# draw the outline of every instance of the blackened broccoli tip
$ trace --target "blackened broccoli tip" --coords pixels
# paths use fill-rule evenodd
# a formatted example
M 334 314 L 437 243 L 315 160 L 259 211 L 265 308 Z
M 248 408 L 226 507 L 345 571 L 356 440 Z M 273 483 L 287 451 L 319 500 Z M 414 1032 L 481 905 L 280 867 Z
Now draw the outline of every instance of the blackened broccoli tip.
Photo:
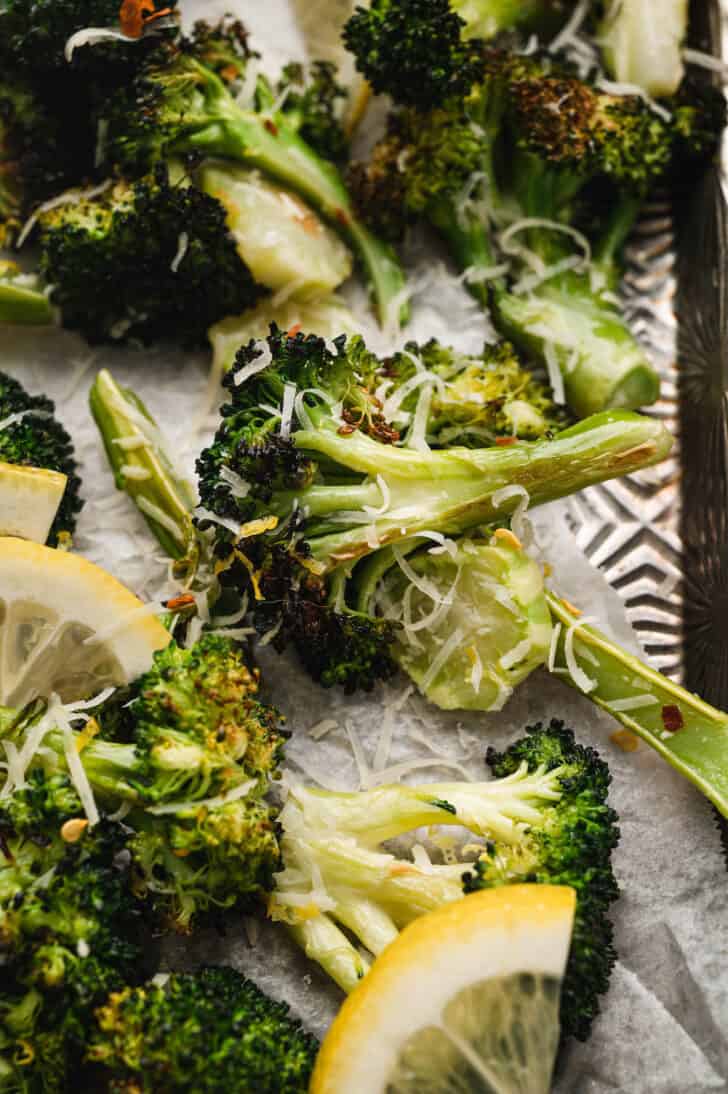
M 492 855 L 483 856 L 465 878 L 465 889 L 471 891 L 516 880 L 568 885 L 576 890 L 577 906 L 570 954 L 562 992 L 561 1016 L 562 1036 L 586 1040 L 599 1009 L 599 996 L 606 991 L 616 958 L 609 909 L 620 893 L 611 864 L 611 855 L 619 840 L 616 812 L 607 803 L 611 778 L 608 768 L 595 749 L 577 744 L 572 732 L 554 719 L 550 724 L 528 727 L 527 736 L 501 753 L 489 748 L 486 761 L 497 778 L 511 776 L 525 765 L 529 771 L 557 771 L 561 796 L 558 801 L 540 804 L 541 819 L 529 825 L 521 842 L 509 848 L 497 844 Z
M 133 891 L 129 870 L 128 829 L 104 820 L 91 829 L 77 824 L 73 842 L 64 839 L 58 822 L 78 805 L 58 777 L 34 772 L 27 786 L 0 807 L 0 945 L 3 955 L 3 981 L 0 1002 L 0 1075 L 9 1090 L 63 1090 L 82 1060 L 86 1030 L 94 1010 L 110 992 L 138 982 L 148 971 L 142 936 L 142 906 Z
M 263 291 L 239 255 L 221 204 L 189 182 L 184 175 L 174 182 L 166 165 L 160 165 L 150 174 L 134 182 L 119 181 L 96 196 L 66 203 L 43 213 L 39 219 L 42 275 L 52 287 L 51 300 L 60 310 L 64 326 L 81 331 L 90 342 L 134 340 L 147 343 L 164 338 L 190 345 L 204 344 L 208 327 L 226 315 L 237 313 L 254 304 Z
M 375 0 L 369 8 L 358 7 L 345 26 L 343 38 L 348 50 L 354 55 L 357 67 L 376 91 L 390 94 L 396 102 L 424 109 L 440 104 L 450 97 L 465 93 L 478 74 L 478 44 L 464 41 L 462 33 L 466 23 L 452 10 L 449 0 Z
M 151 985 L 114 993 L 98 1011 L 87 1054 L 98 1080 L 110 1089 L 132 1089 L 144 1092 L 243 1090 L 254 1089 L 262 1094 L 306 1094 L 319 1042 L 289 1015 L 288 1007 L 267 997 L 258 987 L 231 968 L 207 967 L 194 974 L 171 974 L 162 987 Z
M 0 58 L 6 64 L 34 74 L 49 73 L 64 75 L 69 66 L 66 50 L 68 41 L 78 32 L 90 28 L 106 28 L 117 33 L 123 29 L 120 19 L 121 0 L 4 0 L 0 13 Z M 110 37 L 108 41 L 78 47 L 70 58 L 74 68 L 109 78 L 110 66 L 134 65 L 141 44 L 138 38 L 126 43 Z M 165 24 L 152 20 L 145 29 L 168 33 Z M 164 8 L 175 9 L 177 0 L 166 0 Z M 146 16 L 152 14 L 155 4 L 151 3 L 146 6 Z M 168 32 L 173 35 L 177 32 L 173 26 Z M 127 28 L 135 31 L 144 29 L 143 25 L 138 28 Z
M 48 544 L 55 546 L 61 533 L 72 534 L 75 528 L 77 516 L 84 504 L 80 496 L 81 481 L 76 472 L 77 465 L 71 438 L 55 416 L 55 405 L 48 397 L 29 395 L 18 381 L 0 372 L 0 462 L 56 471 L 68 476 L 64 494 L 49 533 Z

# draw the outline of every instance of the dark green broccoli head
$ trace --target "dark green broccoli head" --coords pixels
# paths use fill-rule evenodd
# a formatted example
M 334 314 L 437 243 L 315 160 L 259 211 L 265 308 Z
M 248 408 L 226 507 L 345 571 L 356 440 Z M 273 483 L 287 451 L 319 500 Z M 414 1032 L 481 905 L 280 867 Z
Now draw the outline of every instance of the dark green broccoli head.
M 261 1094 L 306 1094 L 319 1043 L 288 1015 L 288 1007 L 265 996 L 255 985 L 230 968 L 205 968 L 195 974 L 172 974 L 164 985 L 117 992 L 98 1011 L 88 1053 L 103 1088 L 165 1094 L 174 1092 L 255 1091 Z
M 66 1090 L 68 1079 L 81 1057 L 86 1027 L 92 1011 L 110 992 L 140 980 L 145 972 L 140 930 L 142 906 L 132 891 L 129 873 L 128 832 L 118 825 L 102 821 L 92 829 L 84 828 L 78 812 L 60 828 L 56 826 L 65 809 L 73 805 L 69 789 L 52 776 L 44 787 L 37 772 L 28 790 L 20 790 L 0 812 L 0 963 L 3 989 L 0 1004 L 0 1086 L 5 1078 L 11 1090 Z M 44 822 L 33 827 L 33 819 Z
M 348 96 L 346 89 L 337 80 L 336 66 L 332 62 L 314 61 L 308 71 L 299 63 L 290 63 L 284 68 L 276 89 L 278 95 L 285 94 L 282 110 L 287 120 L 306 142 L 325 159 L 338 163 L 346 160 L 349 144 L 342 122 Z
M 496 778 L 510 776 L 524 765 L 529 771 L 558 769 L 562 796 L 558 801 L 541 806 L 542 818 L 530 827 L 523 842 L 512 846 L 494 843 L 490 853 L 479 860 L 473 872 L 464 876 L 466 891 L 517 881 L 570 885 L 577 893 L 577 905 L 571 950 L 562 990 L 561 1020 L 562 1036 L 586 1040 L 599 1009 L 598 996 L 606 991 L 616 958 L 608 909 L 620 892 L 611 866 L 611 854 L 619 839 L 616 814 L 606 801 L 611 780 L 608 767 L 595 750 L 576 743 L 572 732 L 553 719 L 546 729 L 540 724 L 527 728 L 527 736 L 500 754 L 490 747 L 486 759 Z
M 210 24 L 200 20 L 194 24 L 191 37 L 186 41 L 186 48 L 191 51 L 198 60 L 209 68 L 229 86 L 237 87 L 244 77 L 247 65 L 251 58 L 260 56 L 249 47 L 247 30 L 239 20 L 227 16 L 215 24 Z
M 0 462 L 54 470 L 66 475 L 68 480 L 63 497 L 49 534 L 48 543 L 55 546 L 61 533 L 72 533 L 75 528 L 77 515 L 84 504 L 79 495 L 81 481 L 77 474 L 73 447 L 70 437 L 54 416 L 56 406 L 45 396 L 30 396 L 15 379 L 0 373 Z
M 389 116 L 387 135 L 376 144 L 367 163 L 357 162 L 350 167 L 348 178 L 355 202 L 368 223 L 387 238 L 396 240 L 400 238 L 407 224 L 431 213 L 443 199 L 457 200 L 458 192 L 464 190 L 469 180 L 480 167 L 483 155 L 481 135 L 458 104 L 451 108 L 437 108 L 424 115 L 413 109 L 404 109 Z
M 208 634 L 188 649 L 181 648 L 174 642 L 155 654 L 153 667 L 136 683 L 137 695 L 130 708 L 134 721 L 133 739 L 139 753 L 148 756 L 156 779 L 166 767 L 172 779 L 186 783 L 189 755 L 196 745 L 203 755 L 203 771 L 188 776 L 198 796 L 210 789 L 198 787 L 198 780 L 211 777 L 214 770 L 221 785 L 236 768 L 249 779 L 260 780 L 263 787 L 278 774 L 285 738 L 277 711 L 258 701 L 259 671 L 249 669 L 240 650 L 229 638 Z M 179 796 L 184 797 L 193 787 L 179 786 Z M 174 757 L 179 754 L 180 764 L 175 771 Z
M 137 340 L 146 343 L 165 338 L 191 345 L 203 343 L 209 326 L 226 315 L 237 314 L 255 302 L 261 292 L 237 252 L 235 241 L 228 231 L 224 207 L 183 179 L 175 184 L 161 165 L 153 174 L 134 183 L 119 182 L 96 197 L 62 205 L 40 216 L 43 276 L 52 286 L 52 301 L 60 308 L 64 325 L 81 331 L 91 342 Z
M 163 6 L 151 0 L 145 4 L 122 4 L 120 0 L 4 0 L 0 6 L 0 61 L 36 74 L 57 70 L 64 71 L 68 66 L 65 54 L 66 43 L 74 33 L 90 27 L 122 31 L 121 9 L 136 7 L 146 9 L 146 16 Z M 73 54 L 73 65 L 109 78 L 110 66 L 134 64 L 134 51 L 145 48 L 146 44 L 136 41 L 128 44 L 120 41 L 105 41 L 94 45 L 80 48 Z M 174 9 L 177 0 L 165 0 L 164 9 Z M 149 23 L 149 28 L 161 29 L 161 25 L 155 20 Z
M 375 91 L 389 93 L 397 103 L 424 110 L 441 104 L 451 96 L 464 94 L 478 76 L 479 43 L 464 41 L 462 35 L 465 23 L 452 9 L 448 0 L 374 0 L 369 8 L 358 7 L 344 28 L 344 42 L 355 58 L 357 68 L 370 82 Z

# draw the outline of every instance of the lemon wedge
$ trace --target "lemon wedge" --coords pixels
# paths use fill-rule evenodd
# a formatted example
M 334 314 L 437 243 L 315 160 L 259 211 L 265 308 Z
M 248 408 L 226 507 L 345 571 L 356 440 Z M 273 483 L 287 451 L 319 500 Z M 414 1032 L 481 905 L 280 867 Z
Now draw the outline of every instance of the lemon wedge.
M 559 1037 L 559 997 L 573 926 L 575 895 L 568 887 L 527 884 L 502 887 L 473 894 L 413 921 L 384 952 L 344 1004 L 323 1043 L 312 1078 L 311 1094 L 497 1094 L 548 1094 Z
M 105 571 L 81 557 L 17 538 L 0 537 L 0 705 L 19 707 L 38 695 L 58 694 L 63 702 L 89 697 L 105 687 L 125 684 L 149 668 L 155 651 L 169 643 L 169 633 L 140 600 Z
M 0 462 L 0 536 L 15 536 L 41 543 L 45 543 L 65 490 L 68 478 L 62 473 L 50 470 Z

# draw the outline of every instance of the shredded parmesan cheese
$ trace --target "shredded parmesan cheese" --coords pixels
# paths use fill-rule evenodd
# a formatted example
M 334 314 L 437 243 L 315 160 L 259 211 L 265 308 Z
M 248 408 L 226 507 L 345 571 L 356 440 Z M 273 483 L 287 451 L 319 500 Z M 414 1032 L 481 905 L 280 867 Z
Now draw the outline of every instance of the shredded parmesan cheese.
M 564 652 L 567 669 L 577 687 L 586 694 L 592 691 L 597 687 L 597 681 L 589 677 L 578 664 L 574 651 L 574 640 L 577 630 L 587 624 L 597 622 L 592 618 L 585 616 L 570 623 L 565 634 L 564 647 Z
M 176 274 L 187 252 L 189 244 L 189 236 L 187 232 L 183 231 L 179 233 L 177 250 L 170 266 L 171 271 Z
M 610 700 L 607 705 L 611 711 L 624 712 L 643 708 L 647 706 L 658 704 L 660 700 L 654 695 L 646 693 L 620 699 Z
M 258 352 L 257 358 L 247 364 L 235 374 L 234 383 L 238 386 L 244 383 L 250 378 L 263 370 L 269 366 L 272 360 L 272 353 L 266 340 L 261 340 L 256 343 L 256 348 Z

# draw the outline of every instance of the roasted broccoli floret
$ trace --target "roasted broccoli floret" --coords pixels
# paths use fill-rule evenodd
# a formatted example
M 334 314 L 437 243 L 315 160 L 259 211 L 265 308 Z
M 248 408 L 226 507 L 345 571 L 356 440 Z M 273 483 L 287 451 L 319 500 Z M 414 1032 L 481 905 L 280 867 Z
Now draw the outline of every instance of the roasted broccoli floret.
M 86 1028 L 94 1009 L 113 991 L 142 980 L 146 969 L 140 931 L 142 906 L 131 887 L 127 830 L 104 820 L 91 829 L 80 819 L 81 803 L 66 776 L 31 771 L 27 787 L 0 803 L 0 963 L 3 972 L 0 993 L 0 1086 L 3 1090 L 64 1091 L 83 1055 Z
M 346 89 L 337 82 L 335 64 L 324 61 L 314 61 L 308 72 L 302 64 L 292 62 L 285 67 L 277 84 L 276 93 L 285 96 L 281 107 L 288 122 L 313 149 L 325 159 L 338 163 L 347 160 L 349 142 L 344 130 L 342 119 L 348 96 Z
M 105 154 L 107 163 L 125 173 L 143 174 L 161 160 L 180 155 L 211 156 L 237 162 L 294 191 L 334 228 L 360 259 L 373 292 L 380 320 L 396 320 L 402 307 L 403 273 L 392 250 L 373 236 L 357 218 L 344 185 L 332 163 L 319 157 L 300 135 L 301 116 L 295 109 L 290 117 L 278 105 L 267 81 L 257 81 L 250 104 L 241 104 L 226 81 L 225 71 L 214 58 L 209 65 L 212 32 L 198 33 L 175 46 L 161 47 L 123 93 L 116 90 L 99 113 L 107 135 Z M 238 78 L 245 59 L 226 25 L 218 29 L 224 47 L 241 58 L 232 67 L 233 84 Z
M 293 785 L 281 815 L 283 863 L 269 908 L 272 917 L 286 922 L 294 937 L 346 992 L 354 989 L 370 965 L 340 928 L 344 928 L 373 957 L 388 945 L 402 927 L 420 915 L 479 887 L 525 881 L 571 885 L 577 892 L 577 916 L 562 1000 L 562 1036 L 586 1037 L 615 960 L 608 909 L 619 893 L 609 860 L 619 837 L 615 812 L 606 804 L 610 773 L 595 751 L 578 745 L 559 721 L 536 726 L 502 754 L 487 753 L 496 781 L 381 786 L 373 790 L 349 793 L 311 790 Z M 430 826 L 459 826 L 483 841 L 481 849 L 467 848 L 478 856 L 471 870 L 462 862 L 432 863 L 422 847 L 406 860 L 382 849 L 382 842 Z
M 90 46 L 78 45 L 71 58 L 75 66 L 108 80 L 112 69 L 134 63 L 133 51 L 146 48 L 139 40 L 144 30 L 162 31 L 171 22 L 173 34 L 177 24 L 171 19 L 160 22 L 160 15 L 168 16 L 176 6 L 176 0 L 157 5 L 151 0 L 141 3 L 137 0 L 86 0 L 4 0 L 0 12 L 0 60 L 6 65 L 34 74 L 64 74 L 69 62 L 67 47 L 69 40 L 78 32 L 91 28 L 115 32 L 117 36 L 90 35 Z M 123 32 L 133 40 L 129 43 L 118 40 Z
M 237 313 L 254 303 L 263 290 L 255 282 L 243 260 L 228 229 L 224 207 L 190 183 L 184 175 L 160 164 L 153 173 L 133 183 L 120 181 L 96 196 L 62 204 L 40 216 L 41 272 L 51 288 L 51 300 L 60 309 L 64 326 L 81 330 L 91 342 L 131 339 L 147 343 L 164 337 L 188 344 L 203 343 L 209 326 L 225 316 Z
M 387 136 L 376 146 L 368 163 L 351 168 L 352 191 L 364 217 L 392 239 L 411 221 L 424 218 L 444 237 L 474 296 L 494 310 L 494 319 L 504 334 L 548 364 L 551 380 L 581 417 L 609 406 L 636 406 L 653 401 L 659 392 L 656 373 L 622 317 L 615 294 L 621 274 L 621 251 L 649 188 L 686 174 L 715 151 L 726 114 L 722 97 L 685 85 L 671 98 L 658 106 L 637 95 L 617 95 L 575 76 L 569 67 L 549 57 L 519 55 L 483 47 L 478 57 L 479 73 L 464 92 L 443 99 L 429 112 L 406 105 L 391 116 Z
M 70 437 L 55 417 L 55 407 L 52 401 L 44 396 L 32 396 L 25 391 L 19 382 L 0 372 L 0 462 L 24 467 L 43 468 L 66 475 L 67 482 L 48 536 L 48 544 L 57 545 L 59 535 L 73 533 L 77 516 L 83 504 L 79 494 L 81 482 L 77 474 L 73 447 Z
M 216 439 L 198 460 L 201 502 L 199 525 L 214 528 L 219 582 L 249 592 L 258 628 L 270 633 L 278 649 L 291 640 L 316 678 L 350 688 L 369 685 L 392 669 L 388 648 L 393 638 L 392 623 L 357 607 L 357 561 L 388 545 L 401 544 L 404 554 L 430 538 L 441 539 L 507 516 L 516 505 L 518 488 L 499 495 L 501 488 L 523 486 L 534 503 L 560 496 L 595 480 L 623 472 L 633 452 L 640 464 L 661 458 L 670 440 L 656 424 L 630 415 L 606 416 L 550 437 L 547 421 L 538 411 L 520 416 L 526 436 L 535 424 L 538 441 L 518 441 L 519 424 L 511 419 L 506 438 L 496 435 L 514 411 L 509 368 L 502 368 L 503 350 L 486 350 L 482 359 L 461 357 L 430 344 L 421 360 L 412 350 L 382 363 L 357 339 L 336 338 L 331 346 L 311 335 L 290 337 L 274 329 L 267 341 L 244 346 L 225 382 L 230 395 Z M 549 403 L 525 372 L 521 379 L 547 412 Z M 481 402 L 491 383 L 501 391 L 489 411 Z M 447 428 L 464 441 L 447 444 Z M 488 438 L 507 442 L 487 447 Z
M 95 711 L 93 723 L 75 732 L 74 745 L 79 751 L 86 778 L 102 809 L 114 810 L 122 803 L 129 803 L 125 821 L 133 831 L 128 842 L 139 890 L 148 893 L 159 917 L 179 930 L 187 930 L 192 920 L 214 908 L 233 906 L 267 888 L 279 858 L 274 809 L 264 799 L 271 780 L 277 777 L 284 737 L 275 711 L 258 702 L 258 679 L 230 639 L 208 634 L 186 651 L 172 643 L 156 655 L 153 667 L 123 693 L 123 706 L 113 697 Z M 21 750 L 31 733 L 41 731 L 52 761 L 35 756 L 31 766 L 65 770 L 69 746 L 52 703 L 0 726 L 0 737 Z
M 268 998 L 254 984 L 229 967 L 207 967 L 194 974 L 171 974 L 162 987 L 153 985 L 116 992 L 97 1012 L 87 1054 L 93 1068 L 91 1073 L 103 1090 L 133 1089 L 141 1094 L 174 1094 L 185 1091 L 254 1090 L 260 1094 L 306 1094 L 319 1042 L 290 1017 L 287 1005 Z

